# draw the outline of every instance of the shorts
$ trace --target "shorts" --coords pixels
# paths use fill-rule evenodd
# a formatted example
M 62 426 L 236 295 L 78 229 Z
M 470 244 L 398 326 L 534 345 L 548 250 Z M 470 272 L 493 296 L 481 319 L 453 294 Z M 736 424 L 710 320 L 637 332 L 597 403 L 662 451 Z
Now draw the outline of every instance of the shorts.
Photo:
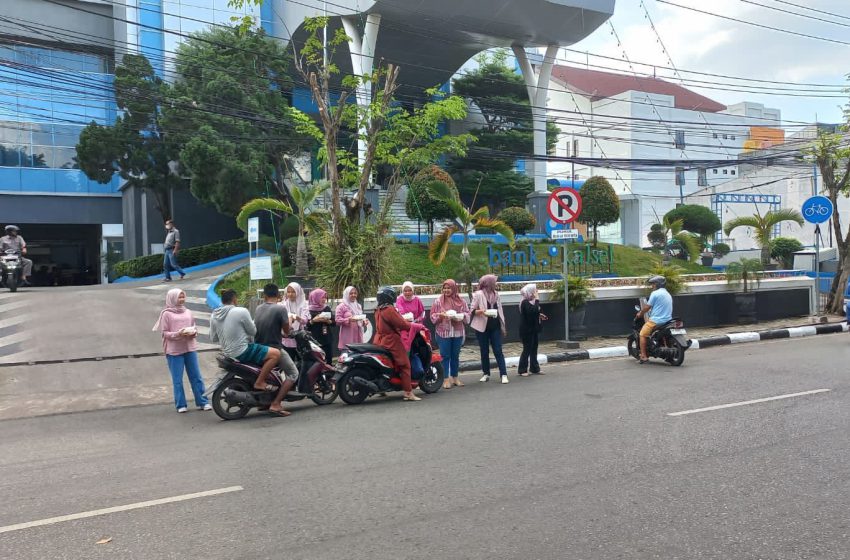
M 655 322 L 648 320 L 647 319 L 640 332 L 640 337 L 649 337 L 656 326 Z
M 235 359 L 246 364 L 256 365 L 258 366 L 262 365 L 268 353 L 269 347 L 261 345 L 252 342 L 245 351 Z
M 288 353 L 284 351 L 281 351 L 281 355 L 278 363 L 278 367 L 286 379 L 294 383 L 297 383 L 299 376 L 298 368 Z

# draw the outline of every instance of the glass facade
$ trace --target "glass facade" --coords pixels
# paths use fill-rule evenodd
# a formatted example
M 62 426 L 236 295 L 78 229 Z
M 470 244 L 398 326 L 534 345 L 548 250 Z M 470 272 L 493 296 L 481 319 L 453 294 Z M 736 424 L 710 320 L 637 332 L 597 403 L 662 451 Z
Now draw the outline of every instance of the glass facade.
M 74 160 L 80 131 L 89 123 L 108 124 L 114 122 L 116 111 L 112 90 L 111 63 L 108 56 L 93 53 L 67 51 L 19 44 L 0 44 L 0 191 L 59 193 L 117 193 L 119 184 L 117 175 L 109 184 L 100 184 L 87 178 L 78 168 Z

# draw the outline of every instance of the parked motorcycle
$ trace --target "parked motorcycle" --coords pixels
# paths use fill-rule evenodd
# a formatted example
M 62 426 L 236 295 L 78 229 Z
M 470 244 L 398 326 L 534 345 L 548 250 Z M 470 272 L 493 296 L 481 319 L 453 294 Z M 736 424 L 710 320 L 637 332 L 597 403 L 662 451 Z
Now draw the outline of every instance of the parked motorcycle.
M 691 340 L 686 338 L 687 334 L 682 320 L 675 318 L 664 324 L 656 326 L 647 341 L 647 357 L 663 359 L 674 366 L 679 366 L 683 363 L 686 351 L 692 344 Z M 633 324 L 633 329 L 628 338 L 627 346 L 629 354 L 636 359 L 640 359 L 640 350 L 639 346 L 640 332 L 645 323 L 644 318 L 635 317 Z M 636 306 L 636 311 L 641 308 Z
M 211 397 L 212 406 L 217 415 L 225 420 L 234 420 L 244 417 L 253 408 L 268 408 L 285 379 L 284 374 L 276 367 L 267 378 L 267 384 L 275 387 L 275 391 L 264 391 L 253 389 L 261 368 L 252 365 L 244 364 L 221 354 L 216 358 L 223 371 L 217 380 L 210 385 L 205 394 Z M 297 384 L 285 397 L 285 401 L 290 402 L 298 401 L 308 397 L 318 405 L 326 405 L 332 403 L 337 397 L 336 383 L 334 377 L 337 372 L 335 368 L 327 363 L 325 354 L 321 347 L 307 331 L 298 331 L 293 336 L 300 359 L 297 365 L 299 369 L 299 378 Z
M 337 375 L 336 385 L 341 399 L 348 404 L 360 404 L 373 394 L 402 391 L 401 379 L 389 351 L 380 346 L 369 344 L 348 344 L 347 349 L 339 358 L 339 363 L 342 369 Z M 423 368 L 423 372 L 412 372 L 412 386 L 429 394 L 436 393 L 442 386 L 445 376 L 441 355 L 432 345 L 430 332 L 424 328 L 415 335 L 410 352 L 420 358 Z
M 4 255 L 0 255 L 0 275 L 2 275 L 2 284 L 6 286 L 11 292 L 16 292 L 18 287 L 23 282 L 23 270 L 20 253 L 12 249 L 7 249 Z

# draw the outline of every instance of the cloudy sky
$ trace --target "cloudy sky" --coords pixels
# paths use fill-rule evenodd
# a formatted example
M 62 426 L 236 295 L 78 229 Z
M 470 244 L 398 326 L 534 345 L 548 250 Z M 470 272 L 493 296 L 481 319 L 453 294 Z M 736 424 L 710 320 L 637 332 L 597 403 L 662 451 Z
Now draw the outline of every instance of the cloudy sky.
M 726 105 L 747 100 L 781 109 L 784 123 L 791 126 L 803 122 L 814 122 L 816 114 L 820 122 L 840 122 L 847 96 L 842 90 L 847 84 L 846 76 L 850 69 L 850 0 L 669 0 L 676 4 L 736 19 L 846 43 L 840 44 L 793 35 L 712 16 L 664 3 L 659 0 L 643 0 L 667 51 L 679 70 L 691 70 L 742 78 L 746 81 L 683 73 L 684 80 L 702 80 L 719 89 L 701 89 L 691 82 L 687 86 Z M 609 60 L 572 53 L 566 53 L 575 62 L 623 68 L 624 50 L 631 62 L 657 65 L 657 75 L 676 79 L 638 0 L 616 0 L 615 14 L 611 21 L 621 41 L 619 47 L 608 23 L 573 48 L 619 59 Z M 780 12 L 770 8 L 797 12 L 828 21 L 821 21 Z M 634 70 L 651 75 L 652 67 L 634 64 Z M 747 81 L 752 79 L 777 81 L 781 84 Z M 830 85 L 826 88 L 800 84 Z M 835 97 L 816 97 L 817 93 Z M 834 14 L 817 13 L 811 9 Z

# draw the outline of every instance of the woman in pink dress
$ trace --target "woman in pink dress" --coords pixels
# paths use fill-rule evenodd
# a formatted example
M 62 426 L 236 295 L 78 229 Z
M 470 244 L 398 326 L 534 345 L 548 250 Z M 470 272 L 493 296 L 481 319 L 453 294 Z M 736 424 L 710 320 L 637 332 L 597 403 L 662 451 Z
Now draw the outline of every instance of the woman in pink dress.
M 362 307 L 357 300 L 358 294 L 357 288 L 353 286 L 348 286 L 343 293 L 342 301 L 337 307 L 335 313 L 335 320 L 339 328 L 338 339 L 338 349 L 345 350 L 347 344 L 363 343 L 364 330 L 368 323 L 367 319 L 358 320 L 354 318 L 363 315 L 363 311 Z
M 398 312 L 408 321 L 421 324 L 424 322 L 425 314 L 425 309 L 423 304 L 419 297 L 414 294 L 414 287 L 412 283 L 408 281 L 402 285 L 402 294 L 398 296 L 395 305 Z M 406 313 L 410 315 L 405 317 Z

